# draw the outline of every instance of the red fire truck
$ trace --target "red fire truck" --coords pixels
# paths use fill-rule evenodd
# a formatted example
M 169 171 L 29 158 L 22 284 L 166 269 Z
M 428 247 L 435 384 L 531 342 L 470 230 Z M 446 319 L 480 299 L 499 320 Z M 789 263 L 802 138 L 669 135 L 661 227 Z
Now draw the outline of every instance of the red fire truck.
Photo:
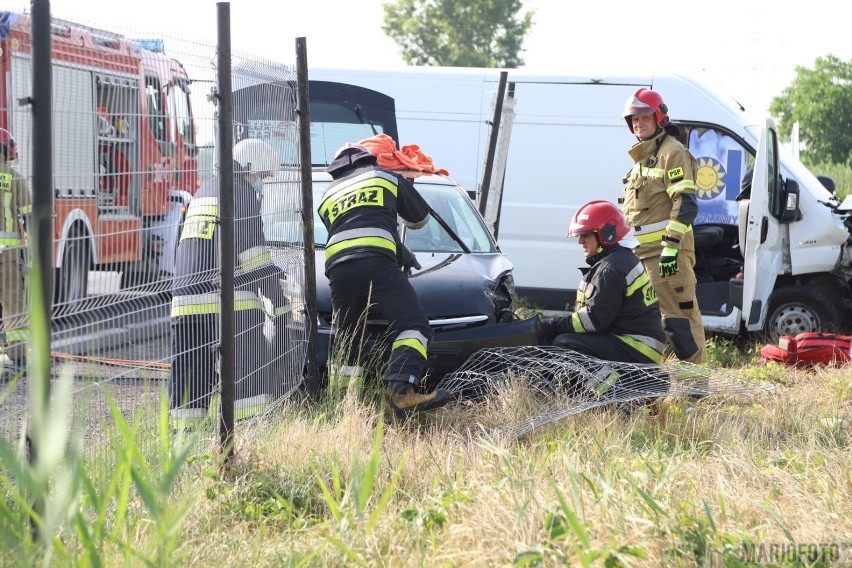
M 54 187 L 55 191 L 55 292 L 57 304 L 72 307 L 86 297 L 89 269 L 121 270 L 123 287 L 153 282 L 173 274 L 175 249 L 186 204 L 198 186 L 195 131 L 190 102 L 190 81 L 181 63 L 164 55 L 161 41 L 136 41 L 102 30 L 56 19 L 52 21 Z M 18 142 L 18 172 L 29 178 L 39 162 L 31 146 L 31 108 L 18 102 L 32 96 L 32 44 L 29 15 L 0 11 L 0 126 L 9 130 Z

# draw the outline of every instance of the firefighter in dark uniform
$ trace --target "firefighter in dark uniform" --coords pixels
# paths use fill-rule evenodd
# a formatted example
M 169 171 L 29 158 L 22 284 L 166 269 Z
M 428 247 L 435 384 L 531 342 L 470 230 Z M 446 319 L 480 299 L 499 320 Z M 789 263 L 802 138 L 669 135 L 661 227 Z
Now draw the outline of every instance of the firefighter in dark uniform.
M 643 88 L 627 99 L 623 115 L 629 129 L 640 140 L 628 151 L 635 164 L 625 179 L 624 197 L 622 211 L 640 244 L 634 251 L 643 262 L 658 296 L 665 333 L 678 359 L 695 363 L 706 362 L 706 344 L 702 320 L 696 296 L 695 254 L 692 224 L 698 212 L 695 188 L 696 161 L 687 148 L 675 138 L 679 133 L 678 127 L 670 122 L 663 99 L 657 92 Z
M 16 158 L 16 144 L 10 133 L 4 129 L 0 129 L 0 308 L 2 308 L 2 328 L 5 339 L 5 351 L 12 364 L 21 369 L 26 368 L 26 354 L 29 335 L 29 328 L 27 320 L 27 296 L 24 255 L 26 246 L 25 235 L 26 221 L 32 213 L 32 197 L 25 179 L 16 172 L 12 165 Z
M 279 283 L 280 272 L 274 264 L 264 238 L 259 200 L 264 180 L 280 168 L 275 150 L 263 141 L 247 138 L 234 147 L 235 254 L 236 382 L 235 418 L 245 418 L 263 411 L 278 392 L 282 377 L 275 376 L 273 361 L 274 346 L 281 346 L 284 330 L 281 320 L 286 309 L 284 296 Z M 218 384 L 218 347 L 220 340 L 220 316 L 219 201 L 219 179 L 217 175 L 201 187 L 189 204 L 177 251 L 172 303 L 172 361 L 169 383 L 171 415 L 174 422 L 187 425 L 205 418 L 211 397 Z M 274 335 L 269 333 L 271 322 Z
M 389 365 L 384 378 L 388 398 L 397 418 L 404 418 L 415 410 L 428 410 L 447 403 L 452 396 L 443 388 L 427 394 L 418 393 L 415 389 L 424 374 L 428 347 L 433 335 L 426 315 L 414 290 L 400 267 L 406 263 L 407 250 L 400 241 L 397 224 L 399 215 L 408 227 L 420 228 L 428 221 L 429 207 L 408 179 L 397 173 L 378 167 L 376 158 L 364 145 L 349 143 L 338 150 L 327 170 L 334 180 L 322 196 L 318 212 L 329 233 L 325 254 L 325 272 L 329 280 L 333 308 L 337 319 L 336 337 L 357 338 L 358 321 L 366 315 L 369 300 L 371 313 L 376 313 L 389 322 L 392 345 Z
M 581 206 L 571 222 L 568 235 L 579 239 L 590 268 L 584 270 L 577 292 L 574 311 L 570 316 L 543 320 L 541 324 L 545 343 L 573 350 L 603 360 L 637 363 L 660 363 L 665 343 L 657 297 L 642 263 L 631 250 L 636 243 L 625 220 L 617 206 L 606 201 L 596 200 Z

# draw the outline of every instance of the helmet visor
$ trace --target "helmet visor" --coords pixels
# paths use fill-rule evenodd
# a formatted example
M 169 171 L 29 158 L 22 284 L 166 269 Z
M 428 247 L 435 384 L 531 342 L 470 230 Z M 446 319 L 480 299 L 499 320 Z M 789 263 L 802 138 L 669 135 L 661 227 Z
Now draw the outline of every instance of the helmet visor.
M 653 108 L 645 106 L 631 106 L 625 113 L 624 117 L 633 116 L 651 116 L 655 114 L 655 112 Z

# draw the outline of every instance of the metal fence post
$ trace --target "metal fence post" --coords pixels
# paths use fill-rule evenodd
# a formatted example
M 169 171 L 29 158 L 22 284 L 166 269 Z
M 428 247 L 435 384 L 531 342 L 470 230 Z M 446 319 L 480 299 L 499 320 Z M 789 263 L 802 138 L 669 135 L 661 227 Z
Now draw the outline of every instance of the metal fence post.
M 27 437 L 30 463 L 36 464 L 39 459 L 40 443 L 44 441 L 44 422 L 50 409 L 50 360 L 51 354 L 50 319 L 52 307 L 53 251 L 53 172 L 52 111 L 51 22 L 49 0 L 32 0 L 32 95 L 21 104 L 31 104 L 33 125 L 32 154 L 39 157 L 39 165 L 33 169 L 32 178 L 33 203 L 32 212 L 32 227 L 28 230 L 32 255 L 32 274 L 36 278 L 30 278 L 30 310 L 31 355 L 28 362 L 28 375 L 29 433 Z M 43 516 L 45 509 L 45 495 L 41 494 L 32 505 L 39 516 Z M 33 530 L 38 536 L 38 529 L 33 522 Z
M 502 70 L 499 80 L 489 140 L 479 203 L 479 211 L 484 217 L 486 213 L 487 202 L 490 189 L 492 173 L 501 119 L 508 72 Z
M 230 3 L 221 1 L 217 4 L 218 46 L 218 74 L 219 106 L 218 129 L 219 164 L 219 196 L 221 296 L 220 329 L 220 371 L 221 393 L 220 434 L 221 449 L 229 459 L 234 453 L 235 392 L 235 372 L 236 362 L 235 339 L 234 284 L 235 272 L 235 231 L 233 147 L 233 100 L 231 70 Z
M 309 84 L 308 75 L 306 41 L 305 37 L 298 37 L 296 41 L 297 71 L 297 116 L 298 124 L 302 190 L 302 214 L 304 242 L 305 294 L 307 329 L 307 338 L 306 385 L 308 393 L 315 400 L 319 395 L 317 349 L 317 326 L 315 257 L 312 176 L 312 164 L 310 134 Z

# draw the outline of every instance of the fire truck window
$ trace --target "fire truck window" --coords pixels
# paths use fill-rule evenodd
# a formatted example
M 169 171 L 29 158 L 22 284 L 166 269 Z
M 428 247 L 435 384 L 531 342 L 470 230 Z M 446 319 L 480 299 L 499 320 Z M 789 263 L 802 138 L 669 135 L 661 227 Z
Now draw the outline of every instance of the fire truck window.
M 184 79 L 176 78 L 174 85 L 167 85 L 169 112 L 173 119 L 175 128 L 177 132 L 172 134 L 172 141 L 177 142 L 178 138 L 182 139 L 184 143 L 190 144 L 194 143 L 193 137 L 192 120 L 189 97 L 189 83 Z
M 167 141 L 167 134 L 165 116 L 165 111 L 161 94 L 160 82 L 156 77 L 146 76 L 146 94 L 149 118 L 152 132 L 157 140 L 162 141 Z

